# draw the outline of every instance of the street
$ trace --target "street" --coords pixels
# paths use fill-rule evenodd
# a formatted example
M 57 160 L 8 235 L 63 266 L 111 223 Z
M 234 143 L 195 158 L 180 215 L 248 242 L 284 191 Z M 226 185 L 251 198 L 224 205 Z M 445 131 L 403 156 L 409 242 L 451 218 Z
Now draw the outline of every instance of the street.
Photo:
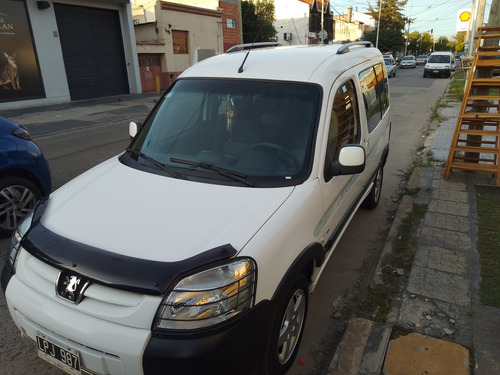
M 388 161 L 384 171 L 384 182 L 380 206 L 372 211 L 362 210 L 357 213 L 341 240 L 310 300 L 307 323 L 296 363 L 287 374 L 292 375 L 318 375 L 326 370 L 336 345 L 341 338 L 348 317 L 341 314 L 349 309 L 342 309 L 354 300 L 359 291 L 367 287 L 391 224 L 391 220 L 398 206 L 400 194 L 418 147 L 422 144 L 432 108 L 440 96 L 444 94 L 449 78 L 422 78 L 423 65 L 413 69 L 398 69 L 395 77 L 390 79 L 392 118 L 391 148 Z M 50 163 L 55 189 L 94 165 L 122 151 L 128 144 L 128 121 L 109 121 L 105 125 L 80 128 L 35 137 Z M 62 374 L 61 370 L 56 369 L 37 357 L 35 344 L 21 337 L 9 316 L 3 294 L 0 298 L 0 334 L 2 338 L 0 346 L 0 362 L 2 366 L 2 373 L 15 375 L 28 374 Z M 8 240 L 1 240 L 0 245 L 1 266 L 7 249 Z M 30 130 L 30 124 L 24 123 L 26 127 Z

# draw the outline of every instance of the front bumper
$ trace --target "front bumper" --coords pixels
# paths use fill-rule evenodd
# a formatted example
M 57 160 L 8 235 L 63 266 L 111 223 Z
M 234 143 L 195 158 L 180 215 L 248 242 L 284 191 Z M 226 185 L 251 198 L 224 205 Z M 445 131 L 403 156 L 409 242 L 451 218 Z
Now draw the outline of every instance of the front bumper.
M 24 335 L 35 341 L 37 332 L 41 332 L 57 342 L 75 349 L 80 353 L 82 368 L 94 374 L 137 375 L 141 374 L 150 375 L 170 373 L 178 375 L 189 374 L 234 374 L 236 369 L 238 374 L 255 373 L 269 327 L 267 323 L 275 305 L 268 301 L 261 302 L 245 315 L 209 329 L 172 333 L 167 333 L 161 336 L 152 334 L 148 320 L 148 329 L 129 326 L 84 313 L 61 301 L 54 295 L 52 299 L 35 290 L 5 267 L 2 273 L 2 282 L 9 311 L 15 323 Z M 124 317 L 117 316 L 117 321 Z
M 449 68 L 445 69 L 429 68 L 424 68 L 424 74 L 430 76 L 448 76 L 451 74 L 451 70 Z

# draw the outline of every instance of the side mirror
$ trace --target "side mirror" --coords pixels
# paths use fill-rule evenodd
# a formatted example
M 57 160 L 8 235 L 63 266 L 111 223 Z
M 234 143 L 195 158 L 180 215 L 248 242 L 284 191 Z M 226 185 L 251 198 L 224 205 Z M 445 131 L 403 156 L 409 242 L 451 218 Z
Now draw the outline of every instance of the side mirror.
M 325 166 L 325 178 L 328 180 L 337 175 L 348 175 L 357 174 L 363 172 L 365 168 L 366 156 L 364 148 L 359 145 L 348 144 L 341 147 L 338 158 L 331 163 Z
M 137 133 L 140 127 L 141 127 L 141 123 L 135 122 L 136 121 L 131 121 L 129 124 L 129 134 L 131 139 L 133 139 Z

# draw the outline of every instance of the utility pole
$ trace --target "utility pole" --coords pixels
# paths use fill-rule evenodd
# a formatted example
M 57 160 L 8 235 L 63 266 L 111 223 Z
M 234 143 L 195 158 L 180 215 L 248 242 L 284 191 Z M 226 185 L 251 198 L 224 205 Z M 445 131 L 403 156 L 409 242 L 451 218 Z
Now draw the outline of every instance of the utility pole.
M 377 30 L 376 39 L 376 43 L 375 47 L 378 48 L 379 34 L 380 29 L 381 11 L 381 1 L 383 0 L 379 0 L 379 12 L 378 17 Z

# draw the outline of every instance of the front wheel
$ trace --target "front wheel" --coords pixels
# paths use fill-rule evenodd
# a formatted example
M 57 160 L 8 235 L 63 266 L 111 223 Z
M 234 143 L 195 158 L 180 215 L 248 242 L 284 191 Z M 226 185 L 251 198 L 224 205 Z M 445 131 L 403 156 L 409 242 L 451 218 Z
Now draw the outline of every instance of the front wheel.
M 17 227 L 22 218 L 34 208 L 41 195 L 40 191 L 35 184 L 25 178 L 12 176 L 14 177 L 7 177 L 0 181 L 0 237 L 8 237 Z
M 381 166 L 378 170 L 374 180 L 372 188 L 370 192 L 363 202 L 362 205 L 363 208 L 373 209 L 377 207 L 380 199 L 382 187 L 383 177 L 383 169 Z
M 269 337 L 266 344 L 266 349 L 259 374 L 268 375 L 283 375 L 292 365 L 297 353 L 305 324 L 308 302 L 309 286 L 305 276 L 301 275 L 295 282 L 291 288 L 279 298 L 278 307 L 272 321 Z

